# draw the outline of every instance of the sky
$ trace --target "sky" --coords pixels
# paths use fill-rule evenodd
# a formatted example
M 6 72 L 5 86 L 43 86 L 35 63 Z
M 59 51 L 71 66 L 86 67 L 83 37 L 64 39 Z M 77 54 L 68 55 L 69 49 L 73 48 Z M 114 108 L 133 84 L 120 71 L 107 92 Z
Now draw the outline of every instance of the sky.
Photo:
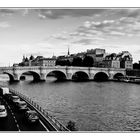
M 87 49 L 91 49 L 100 48 L 105 49 L 107 53 L 118 53 L 122 51 L 129 51 L 132 55 L 134 63 L 140 61 L 140 8 L 106 8 L 102 9 L 98 8 L 70 9 L 71 8 L 66 9 L 54 8 L 56 9 L 48 8 L 42 8 L 38 9 L 30 8 L 13 8 L 7 9 L 1 8 L 0 11 L 0 66 L 8 66 L 17 63 L 21 62 L 23 55 L 29 57 L 31 54 L 35 56 L 41 55 L 45 57 L 52 57 L 53 54 L 57 56 L 62 55 L 66 55 L 69 47 L 70 49 L 70 53 L 76 53 L 86 51 Z

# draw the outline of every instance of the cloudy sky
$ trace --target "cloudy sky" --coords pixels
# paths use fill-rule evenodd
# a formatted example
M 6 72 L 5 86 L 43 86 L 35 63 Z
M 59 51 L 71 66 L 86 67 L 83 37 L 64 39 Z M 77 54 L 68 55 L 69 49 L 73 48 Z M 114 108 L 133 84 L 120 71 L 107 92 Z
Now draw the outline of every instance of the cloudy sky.
M 70 52 L 75 53 L 88 50 L 86 49 L 103 48 L 107 50 L 105 51 L 109 53 L 113 52 L 117 53 L 123 51 L 129 51 L 132 55 L 135 63 L 140 59 L 140 9 L 133 8 L 129 9 L 72 9 L 17 9 L 11 8 L 13 9 L 0 9 L 0 66 L 7 66 L 17 62 L 21 61 L 23 55 L 28 56 L 32 54 L 36 56 L 38 55 L 42 55 L 46 57 L 51 57 L 53 54 L 57 56 L 67 54 L 68 45 L 70 48 Z

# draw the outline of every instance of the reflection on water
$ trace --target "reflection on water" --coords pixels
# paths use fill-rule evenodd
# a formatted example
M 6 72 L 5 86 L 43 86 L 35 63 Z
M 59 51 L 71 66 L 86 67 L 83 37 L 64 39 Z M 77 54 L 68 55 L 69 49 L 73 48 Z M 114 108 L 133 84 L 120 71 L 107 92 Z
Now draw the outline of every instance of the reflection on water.
M 77 125 L 79 130 L 84 131 L 128 131 L 135 130 L 139 131 L 140 129 L 140 85 L 136 84 L 132 84 L 115 82 L 93 82 L 95 81 L 87 82 L 54 82 L 54 78 L 49 77 L 46 82 L 37 83 L 31 82 L 32 78 L 28 76 L 27 81 L 21 81 L 18 83 L 12 83 L 5 82 L 9 86 L 16 89 L 22 93 L 31 97 L 37 102 L 45 108 L 48 112 L 56 117 L 60 121 L 65 124 L 70 120 L 75 121 Z

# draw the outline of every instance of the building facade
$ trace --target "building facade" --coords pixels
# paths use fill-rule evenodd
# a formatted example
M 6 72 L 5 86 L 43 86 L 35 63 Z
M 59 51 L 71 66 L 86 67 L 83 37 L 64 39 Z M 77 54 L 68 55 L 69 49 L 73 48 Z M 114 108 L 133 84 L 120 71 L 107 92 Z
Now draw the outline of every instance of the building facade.
M 42 56 L 38 56 L 35 58 L 30 56 L 29 60 L 27 57 L 25 59 L 24 55 L 21 63 L 19 63 L 19 66 L 55 66 L 56 64 L 56 58 L 54 56 L 51 58 L 45 58 Z
M 117 56 L 117 54 L 113 53 L 112 54 L 105 56 L 104 61 L 103 59 L 104 67 L 111 68 L 120 68 L 120 62 Z
M 47 67 L 51 66 L 55 66 L 56 62 L 56 59 L 52 58 L 43 58 L 39 60 L 38 63 L 39 66 L 49 66 Z
M 116 68 L 117 69 L 121 68 L 128 69 L 133 69 L 133 62 L 132 55 L 127 51 L 122 51 L 121 53 L 115 54 L 117 53 L 112 53 L 107 55 L 105 51 L 105 49 L 96 48 L 96 49 L 87 50 L 86 52 L 83 52 L 75 54 L 70 54 L 69 50 L 68 48 L 68 53 L 67 55 L 59 56 L 57 58 L 54 56 L 51 58 L 45 58 L 42 56 L 37 56 L 35 59 L 32 55 L 28 58 L 24 56 L 23 57 L 22 62 L 17 65 L 22 66 L 53 66 L 57 65 L 66 66 L 71 66 L 73 62 L 74 58 L 78 57 L 82 59 L 78 61 L 82 61 L 80 66 L 84 66 L 83 63 L 85 57 L 88 56 L 92 57 L 93 59 L 93 65 L 89 65 L 95 67 L 97 67 Z M 75 64 L 74 66 L 76 66 Z
M 124 51 L 118 54 L 113 53 L 109 55 L 106 56 L 104 60 L 104 66 L 110 68 L 108 67 L 113 68 L 120 68 L 129 69 L 133 69 L 133 62 L 132 64 L 133 61 L 132 56 L 128 51 Z
M 133 69 L 133 61 L 132 56 L 128 51 L 124 51 L 119 55 L 121 56 L 120 59 L 120 67 L 122 68 L 129 69 Z
M 103 62 L 105 55 L 106 51 L 105 53 L 105 49 L 96 48 L 96 49 L 87 50 L 86 54 L 87 56 L 91 56 L 93 58 L 94 62 L 93 66 L 98 67 L 102 67 L 103 66 Z

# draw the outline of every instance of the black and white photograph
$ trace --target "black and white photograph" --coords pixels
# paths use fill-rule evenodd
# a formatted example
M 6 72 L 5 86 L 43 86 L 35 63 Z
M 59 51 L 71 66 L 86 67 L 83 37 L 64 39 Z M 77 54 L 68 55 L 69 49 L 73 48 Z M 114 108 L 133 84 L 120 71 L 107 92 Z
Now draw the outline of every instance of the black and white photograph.
M 103 8 L 94 7 L 90 8 L 78 8 L 59 7 L 55 8 L 43 7 L 38 8 L 33 7 L 15 8 L 1 7 L 0 10 L 0 132 L 47 132 L 45 133 L 54 132 L 68 133 L 77 132 L 140 132 L 140 8 L 118 8 L 113 7 Z

